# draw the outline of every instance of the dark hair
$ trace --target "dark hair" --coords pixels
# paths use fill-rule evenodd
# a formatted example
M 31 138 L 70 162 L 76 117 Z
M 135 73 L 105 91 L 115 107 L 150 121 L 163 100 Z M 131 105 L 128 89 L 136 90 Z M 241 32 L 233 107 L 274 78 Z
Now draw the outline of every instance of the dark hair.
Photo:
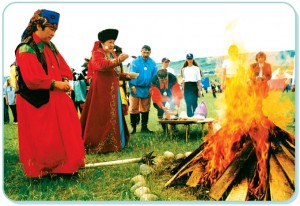
M 257 53 L 255 59 L 257 62 L 258 60 L 258 58 L 262 56 L 263 57 L 266 59 L 266 54 L 263 52 L 261 51 Z
M 160 78 L 166 78 L 167 76 L 167 69 L 159 69 L 157 72 L 157 76 Z
M 201 77 L 204 76 L 202 74 L 202 70 L 200 68 L 198 64 L 195 60 L 194 58 L 193 60 L 193 65 L 198 67 L 199 68 Z M 182 70 L 184 70 L 182 69 L 188 66 L 188 62 L 186 59 L 181 69 L 181 76 L 183 76 Z
M 183 68 L 187 66 L 188 66 L 188 62 L 186 59 L 182 67 Z M 199 67 L 198 63 L 194 60 L 196 59 L 193 59 L 193 65 Z
M 43 23 L 43 22 L 39 20 L 37 21 L 36 21 L 32 23 L 27 27 L 22 35 L 22 41 L 26 39 L 26 38 L 30 36 L 36 31 L 37 31 L 37 25 L 40 25 L 43 31 L 44 31 L 46 27 Z

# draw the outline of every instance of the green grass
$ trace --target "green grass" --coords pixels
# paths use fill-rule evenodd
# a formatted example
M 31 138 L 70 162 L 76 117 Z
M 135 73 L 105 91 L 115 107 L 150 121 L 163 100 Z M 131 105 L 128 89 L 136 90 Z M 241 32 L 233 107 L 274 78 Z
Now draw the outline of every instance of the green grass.
M 113 166 L 109 166 L 87 169 L 80 169 L 78 177 L 73 177 L 68 179 L 60 177 L 52 178 L 46 177 L 38 179 L 32 179 L 28 178 L 24 175 L 22 166 L 19 162 L 18 145 L 17 126 L 12 124 L 4 124 L 4 192 L 9 199 L 16 201 L 138 201 L 137 197 L 130 191 L 132 184 L 129 179 L 139 174 L 139 169 L 140 163 L 132 163 Z M 185 142 L 185 133 L 183 124 L 177 127 L 180 131 L 178 135 L 174 136 L 172 140 L 167 138 L 163 133 L 161 127 L 157 122 L 156 109 L 152 106 L 148 128 L 156 132 L 153 134 L 144 134 L 140 133 L 140 124 L 138 127 L 138 133 L 131 136 L 129 146 L 124 149 L 120 152 L 116 152 L 96 155 L 92 154 L 86 155 L 86 163 L 102 162 L 123 159 L 140 157 L 144 154 L 153 151 L 155 156 L 161 155 L 166 151 L 170 151 L 176 154 L 195 150 L 202 142 L 202 136 L 200 125 L 192 125 L 190 135 L 189 142 Z M 200 191 L 186 187 L 184 183 L 167 188 L 162 187 L 171 177 L 169 173 L 170 169 L 166 164 L 164 170 L 150 175 L 147 179 L 148 185 L 152 193 L 157 195 L 161 201 L 191 201 L 196 200 L 195 192 L 205 200 L 209 200 L 205 192 L 199 195 Z M 212 94 L 205 94 L 205 97 L 200 99 L 205 101 L 208 107 L 209 117 L 216 117 L 214 102 L 218 100 L 213 98 Z M 288 93 L 281 93 L 283 97 L 287 96 L 294 104 L 295 98 L 295 93 L 290 92 Z M 292 124 L 285 128 L 290 132 L 294 133 L 295 128 Z M 184 101 L 182 101 L 181 110 L 185 109 Z M 125 116 L 129 127 L 129 116 Z

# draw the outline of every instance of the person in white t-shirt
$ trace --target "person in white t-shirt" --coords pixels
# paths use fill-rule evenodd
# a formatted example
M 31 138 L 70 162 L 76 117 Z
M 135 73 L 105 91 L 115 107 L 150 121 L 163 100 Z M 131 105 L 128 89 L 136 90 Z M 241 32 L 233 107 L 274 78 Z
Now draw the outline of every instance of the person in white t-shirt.
M 167 72 L 170 73 L 171 73 L 176 76 L 175 72 L 173 68 L 169 67 L 169 62 L 171 61 L 167 58 L 165 56 L 162 60 L 162 69 L 167 69 Z
M 198 103 L 197 102 L 199 96 L 200 98 L 202 89 L 201 82 L 201 78 L 200 69 L 197 63 L 193 58 L 193 54 L 189 53 L 186 57 L 186 61 L 185 61 L 181 70 L 181 74 L 183 79 L 183 83 L 182 85 L 184 93 L 184 98 L 186 103 L 187 111 L 187 115 L 188 117 L 192 117 L 196 108 Z
M 222 70 L 221 83 L 221 87 L 223 91 L 226 87 L 226 80 L 236 76 L 240 63 L 238 56 L 238 48 L 237 46 L 233 44 L 228 49 L 228 59 L 225 59 L 222 65 Z

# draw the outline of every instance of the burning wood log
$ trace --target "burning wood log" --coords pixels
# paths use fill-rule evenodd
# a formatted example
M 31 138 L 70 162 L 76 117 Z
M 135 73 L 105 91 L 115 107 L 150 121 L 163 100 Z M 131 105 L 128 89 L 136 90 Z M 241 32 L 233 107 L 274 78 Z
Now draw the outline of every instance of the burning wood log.
M 282 129 L 270 120 L 268 119 L 279 112 L 277 110 L 284 109 L 287 114 L 294 110 L 293 105 L 285 101 L 278 101 L 274 104 L 276 99 L 272 99 L 281 93 L 269 93 L 268 84 L 262 78 L 258 78 L 252 67 L 249 71 L 249 64 L 243 59 L 237 59 L 236 75 L 225 80 L 226 84 L 226 88 L 224 91 L 224 98 L 219 98 L 222 109 L 222 113 L 219 118 L 222 120 L 222 126 L 215 134 L 204 137 L 204 143 L 187 158 L 170 172 L 175 175 L 164 186 L 169 186 L 174 181 L 184 175 L 191 175 L 187 182 L 191 186 L 198 185 L 200 189 L 204 187 L 209 191 L 209 195 L 212 199 L 219 200 L 234 200 L 235 197 L 238 200 L 270 200 L 275 199 L 286 200 L 291 196 L 295 189 L 295 137 Z M 282 194 L 275 198 L 275 191 Z M 280 188 L 280 181 L 284 181 L 284 186 Z M 250 168 L 249 174 L 244 168 Z M 289 122 L 289 117 L 285 119 Z M 241 174 L 242 172 L 248 175 Z
M 195 150 L 181 162 L 178 166 L 173 169 L 172 168 L 171 174 L 175 174 L 175 173 L 179 172 L 179 169 L 183 169 L 185 168 L 184 165 L 186 165 L 186 166 L 193 161 L 195 157 L 199 155 L 199 154 L 204 148 L 206 144 L 205 142 L 203 143 Z
M 206 144 L 204 143 L 203 143 L 187 157 L 176 167 L 171 171 L 171 175 L 172 174 L 176 173 L 175 174 L 164 186 L 165 187 L 169 186 L 174 180 L 182 176 L 187 173 L 193 171 L 191 170 L 186 170 L 192 162 L 199 154 L 203 149 Z
M 291 198 L 294 192 L 294 190 L 291 186 L 289 182 L 290 182 L 287 178 L 282 169 L 282 166 L 277 162 L 275 157 L 273 156 L 275 155 L 271 155 L 270 162 L 270 183 L 269 181 L 270 187 L 270 192 L 271 200 L 278 201 L 283 201 L 287 200 Z
M 279 145 L 283 151 L 288 157 L 291 161 L 295 162 L 295 153 L 293 152 L 291 153 L 289 149 L 287 149 L 281 142 Z
M 247 200 L 286 200 L 291 197 L 295 188 L 295 165 L 294 146 L 287 137 L 287 133 L 283 130 L 277 129 L 276 138 L 274 138 L 272 128 L 269 132 L 270 147 L 267 147 L 269 152 L 265 157 L 266 158 L 265 163 L 266 165 L 265 178 L 260 179 L 260 169 L 257 153 L 251 139 L 247 136 L 244 136 L 241 141 L 236 143 L 231 149 L 238 151 L 238 148 L 241 148 L 230 164 L 226 168 L 220 176 L 210 187 L 209 192 L 209 196 L 215 200 L 220 200 L 224 198 L 228 201 Z M 192 187 L 195 187 L 202 184 L 209 185 L 208 182 L 202 182 L 208 177 L 205 169 L 208 162 L 201 158 L 208 142 L 204 142 L 201 146 L 194 151 L 189 157 L 184 160 L 176 167 L 171 171 L 174 175 L 165 185 L 165 187 L 170 186 L 175 180 L 184 176 L 184 175 L 191 174 L 186 184 Z M 280 191 L 280 195 L 276 198 L 274 193 Z M 284 183 L 283 188 L 280 188 L 280 182 Z
M 249 181 L 247 178 L 244 178 L 239 184 L 234 186 L 231 190 L 229 194 L 226 199 L 226 201 L 242 201 L 246 200 L 247 194 L 248 193 Z
M 286 153 L 290 153 L 293 156 L 295 156 L 295 139 L 294 135 L 292 135 L 278 127 L 279 126 L 274 126 L 274 131 L 271 135 L 270 133 L 270 142 L 272 142 L 276 145 L 275 146 L 281 145 L 280 147 L 284 148 L 286 151 Z
M 252 177 L 253 173 L 255 170 L 255 164 L 250 164 L 250 163 L 255 161 L 256 159 L 255 155 L 252 155 L 247 161 L 245 164 L 246 165 L 242 168 L 234 182 L 235 182 L 232 187 L 232 188 L 229 192 L 228 197 L 227 195 L 226 201 L 244 201 L 247 199 L 249 191 L 250 179 Z
M 275 124 L 273 130 L 274 136 L 272 137 L 280 137 L 282 142 L 282 140 L 287 140 L 285 141 L 290 142 L 290 144 L 295 145 L 295 139 L 294 135 L 292 135 L 282 129 L 276 125 Z
M 293 186 L 295 183 L 295 164 L 281 148 L 277 148 L 276 151 L 273 151 L 273 156 L 277 161 L 280 166 L 281 166 L 282 170 L 284 173 L 288 178 L 288 179 L 291 183 Z
M 244 164 L 253 153 L 254 149 L 252 144 L 248 144 L 240 153 L 240 155 L 235 158 L 232 162 L 227 168 L 222 175 L 211 187 L 209 194 L 213 199 L 218 200 L 221 198 L 233 181 L 234 181 L 240 170 L 243 166 Z
M 192 171 L 192 173 L 186 184 L 187 185 L 191 187 L 196 187 L 198 184 L 202 175 L 204 172 L 204 167 L 201 165 L 194 165 L 194 167 L 191 167 Z

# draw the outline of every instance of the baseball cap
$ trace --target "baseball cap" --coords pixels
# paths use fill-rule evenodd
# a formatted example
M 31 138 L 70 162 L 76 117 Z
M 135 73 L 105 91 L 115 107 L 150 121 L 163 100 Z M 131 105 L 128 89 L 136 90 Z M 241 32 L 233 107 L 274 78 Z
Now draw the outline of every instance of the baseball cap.
M 186 56 L 187 59 L 193 59 L 193 54 L 192 53 L 188 53 Z
M 167 58 L 165 56 L 162 60 L 162 62 L 163 62 L 167 61 L 169 62 L 171 61 Z

